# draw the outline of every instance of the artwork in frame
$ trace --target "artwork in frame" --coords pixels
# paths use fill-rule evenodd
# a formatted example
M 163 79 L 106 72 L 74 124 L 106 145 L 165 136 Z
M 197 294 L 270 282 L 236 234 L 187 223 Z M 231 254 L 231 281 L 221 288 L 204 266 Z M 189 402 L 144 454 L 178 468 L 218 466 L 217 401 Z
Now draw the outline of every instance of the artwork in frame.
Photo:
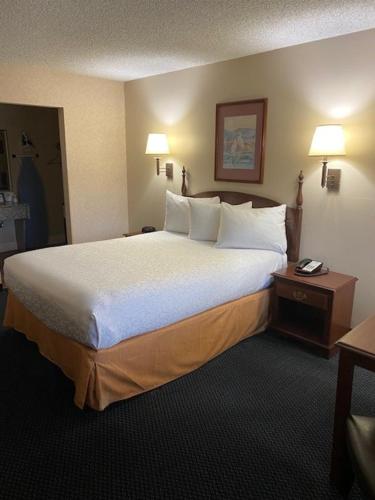
M 263 179 L 264 148 L 267 104 L 267 98 L 249 100 L 236 102 L 222 103 L 216 105 L 216 139 L 215 162 L 215 180 L 222 181 L 262 183 Z

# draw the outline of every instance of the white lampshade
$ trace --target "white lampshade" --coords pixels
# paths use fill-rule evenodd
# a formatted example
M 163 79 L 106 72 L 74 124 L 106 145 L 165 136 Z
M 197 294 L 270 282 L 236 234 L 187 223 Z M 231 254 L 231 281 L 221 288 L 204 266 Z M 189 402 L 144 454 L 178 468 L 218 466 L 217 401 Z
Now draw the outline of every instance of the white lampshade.
M 345 141 L 343 127 L 340 125 L 321 125 L 316 128 L 309 151 L 309 156 L 333 156 L 344 155 L 346 154 L 345 147 Z
M 161 134 L 149 133 L 147 143 L 145 154 L 160 155 L 169 154 L 169 148 L 167 136 L 166 134 Z

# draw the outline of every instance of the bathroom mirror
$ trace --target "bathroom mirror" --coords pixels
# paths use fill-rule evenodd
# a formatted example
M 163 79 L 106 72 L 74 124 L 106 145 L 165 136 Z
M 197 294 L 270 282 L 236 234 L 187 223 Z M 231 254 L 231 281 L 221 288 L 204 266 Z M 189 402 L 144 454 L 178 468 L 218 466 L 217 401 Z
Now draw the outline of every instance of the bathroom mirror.
M 0 130 L 0 191 L 11 191 L 11 184 L 10 169 L 8 149 L 7 134 L 7 130 Z

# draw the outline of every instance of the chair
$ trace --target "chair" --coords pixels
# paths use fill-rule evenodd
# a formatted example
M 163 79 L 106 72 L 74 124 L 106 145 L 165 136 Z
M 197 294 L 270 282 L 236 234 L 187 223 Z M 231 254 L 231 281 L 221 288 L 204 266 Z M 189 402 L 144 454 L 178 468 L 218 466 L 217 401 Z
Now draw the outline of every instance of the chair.
M 353 469 L 355 475 L 359 486 L 368 499 L 375 499 L 375 417 L 369 417 L 350 415 L 347 420 L 346 432 L 347 446 Z

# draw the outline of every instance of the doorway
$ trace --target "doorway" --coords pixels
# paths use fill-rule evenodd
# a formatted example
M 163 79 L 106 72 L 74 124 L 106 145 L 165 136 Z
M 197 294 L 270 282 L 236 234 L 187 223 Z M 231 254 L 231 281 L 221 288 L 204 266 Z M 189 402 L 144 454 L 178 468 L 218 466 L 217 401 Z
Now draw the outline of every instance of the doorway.
M 25 249 L 29 250 L 59 245 L 65 245 L 67 241 L 64 192 L 64 182 L 59 120 L 59 109 L 46 107 L 12 104 L 0 104 L 0 130 L 4 133 L 6 145 L 8 164 L 8 184 L 2 181 L 1 190 L 8 199 L 12 199 L 28 207 L 30 217 L 25 222 Z M 7 221 L 0 230 L 0 252 L 17 248 L 13 221 Z M 6 171 L 5 166 L 1 165 L 1 172 Z M 2 179 L 7 177 L 4 172 Z

